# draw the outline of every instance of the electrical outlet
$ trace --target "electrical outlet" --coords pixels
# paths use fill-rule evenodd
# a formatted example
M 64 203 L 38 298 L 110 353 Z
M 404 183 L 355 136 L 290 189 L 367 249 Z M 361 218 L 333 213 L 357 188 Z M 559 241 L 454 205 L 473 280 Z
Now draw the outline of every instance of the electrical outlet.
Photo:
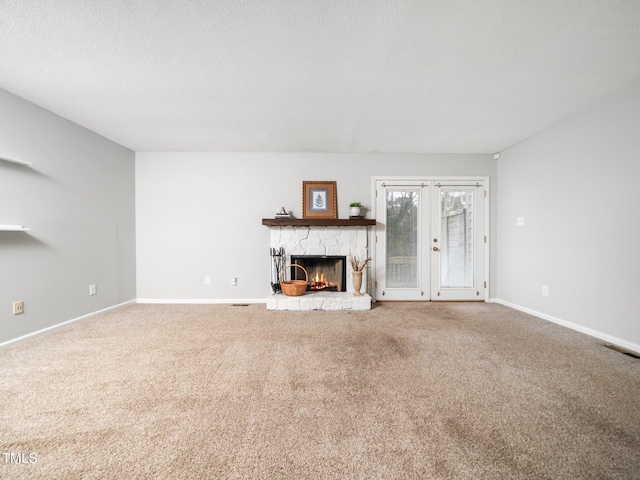
M 97 289 L 96 284 L 93 284 L 89 286 L 89 294 L 92 295 L 96 295 L 97 293 Z
M 204 284 L 206 285 L 210 285 L 211 283 L 211 277 L 209 276 L 205 276 L 204 279 Z
M 237 277 L 232 277 L 231 281 L 231 285 L 233 286 L 237 286 Z
M 23 313 L 24 309 L 23 301 L 15 301 L 17 302 L 13 302 L 13 313 L 14 315 L 21 314 Z
M 517 223 L 516 221 L 517 226 L 524 226 L 525 224 L 525 217 L 521 216 L 522 217 L 517 217 Z
M 545 285 L 543 285 L 542 288 L 542 295 L 544 296 L 548 296 L 549 294 L 549 287 Z

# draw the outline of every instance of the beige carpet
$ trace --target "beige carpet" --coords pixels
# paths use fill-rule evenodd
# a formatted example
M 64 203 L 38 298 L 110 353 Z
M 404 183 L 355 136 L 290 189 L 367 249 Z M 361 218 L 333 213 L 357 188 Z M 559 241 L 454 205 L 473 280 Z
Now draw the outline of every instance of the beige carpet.
M 347 479 L 476 478 L 623 479 L 640 478 L 640 361 L 602 346 L 602 342 L 499 305 L 471 303 L 385 303 L 367 312 L 268 312 L 263 305 L 242 306 L 164 305 L 135 305 L 72 325 L 49 334 L 0 351 L 0 447 L 3 454 L 25 454 L 17 464 L 15 455 L 0 457 L 0 479 L 133 479 Z

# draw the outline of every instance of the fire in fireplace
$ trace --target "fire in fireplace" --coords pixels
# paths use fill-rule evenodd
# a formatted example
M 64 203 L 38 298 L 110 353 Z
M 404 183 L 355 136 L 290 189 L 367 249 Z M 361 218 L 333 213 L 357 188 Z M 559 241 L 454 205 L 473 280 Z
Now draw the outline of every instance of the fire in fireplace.
M 297 263 L 306 269 L 308 273 L 308 280 L 307 291 L 346 291 L 346 256 L 313 256 L 309 255 L 301 256 L 297 256 L 291 255 L 291 263 Z M 292 279 L 304 279 L 304 272 L 296 267 L 292 269 Z

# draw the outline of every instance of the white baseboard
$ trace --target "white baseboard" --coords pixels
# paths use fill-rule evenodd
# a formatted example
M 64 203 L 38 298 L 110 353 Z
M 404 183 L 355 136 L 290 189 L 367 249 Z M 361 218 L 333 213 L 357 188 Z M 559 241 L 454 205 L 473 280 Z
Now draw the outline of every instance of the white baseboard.
M 129 301 L 109 307 L 78 317 L 56 324 L 51 326 L 25 335 L 0 343 L 0 348 L 29 339 L 33 337 L 38 336 L 50 331 L 71 323 L 86 319 L 113 310 L 118 309 L 131 304 L 135 304 L 136 300 L 134 299 Z
M 488 301 L 491 303 L 497 303 L 514 309 L 540 318 L 588 335 L 605 341 L 631 351 L 640 353 L 640 344 L 636 344 L 580 325 L 525 307 L 497 298 L 493 298 Z
M 253 299 L 159 299 L 139 298 L 136 303 L 143 304 L 254 304 L 267 303 L 267 298 Z

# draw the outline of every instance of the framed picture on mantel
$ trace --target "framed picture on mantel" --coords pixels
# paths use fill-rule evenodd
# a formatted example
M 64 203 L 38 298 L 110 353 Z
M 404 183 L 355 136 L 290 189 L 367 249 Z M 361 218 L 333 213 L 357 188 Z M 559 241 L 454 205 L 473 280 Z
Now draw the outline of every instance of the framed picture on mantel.
M 337 202 L 336 181 L 303 181 L 303 218 L 307 219 L 316 218 L 329 218 L 333 219 L 337 218 Z

